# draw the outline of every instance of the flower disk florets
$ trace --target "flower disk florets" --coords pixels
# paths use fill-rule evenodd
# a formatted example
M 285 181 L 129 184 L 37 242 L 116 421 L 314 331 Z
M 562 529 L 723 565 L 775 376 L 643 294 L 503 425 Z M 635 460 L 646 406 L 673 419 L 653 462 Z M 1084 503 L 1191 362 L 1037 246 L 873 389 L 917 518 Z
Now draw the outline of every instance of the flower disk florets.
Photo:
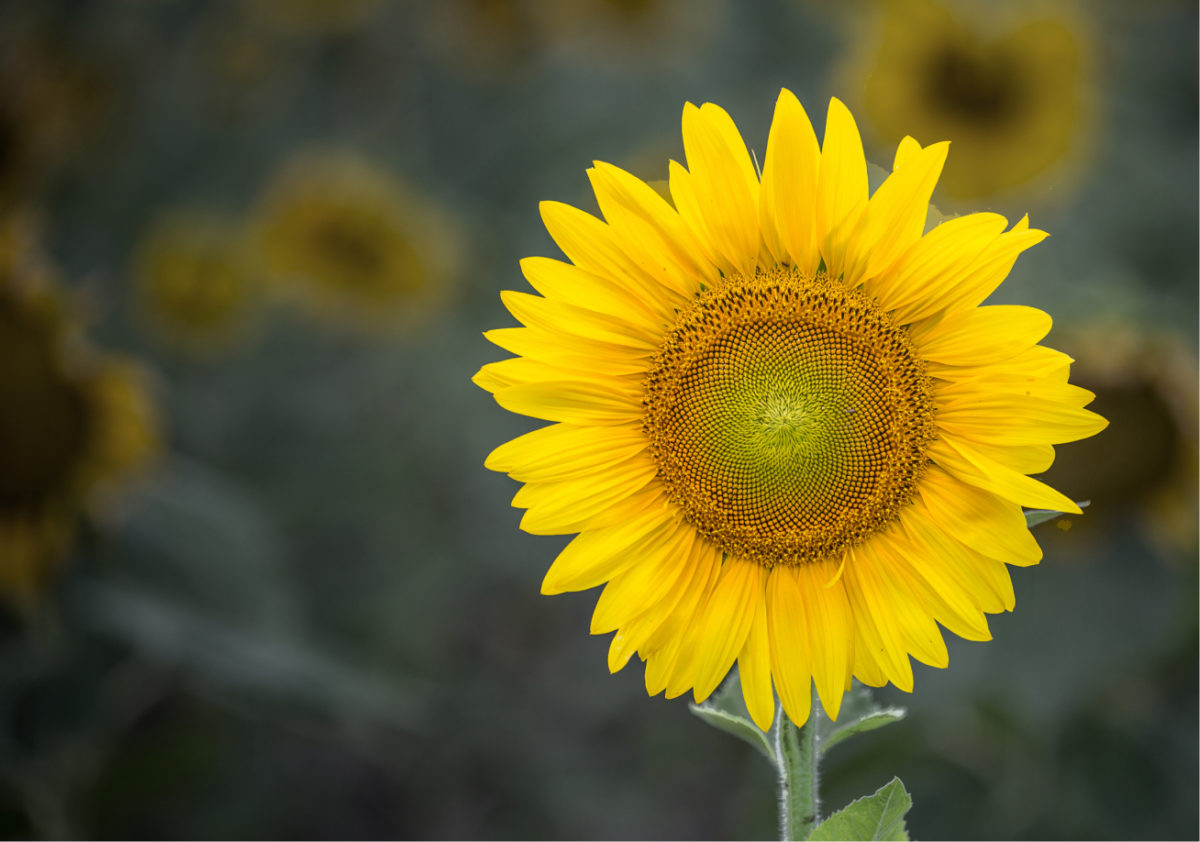
M 821 274 L 809 278 L 783 268 L 749 278 L 732 275 L 698 295 L 663 342 L 645 382 L 644 425 L 660 475 L 691 524 L 730 554 L 753 559 L 768 566 L 818 560 L 858 543 L 885 527 L 909 501 L 928 461 L 925 451 L 934 434 L 929 380 L 905 332 L 863 294 Z

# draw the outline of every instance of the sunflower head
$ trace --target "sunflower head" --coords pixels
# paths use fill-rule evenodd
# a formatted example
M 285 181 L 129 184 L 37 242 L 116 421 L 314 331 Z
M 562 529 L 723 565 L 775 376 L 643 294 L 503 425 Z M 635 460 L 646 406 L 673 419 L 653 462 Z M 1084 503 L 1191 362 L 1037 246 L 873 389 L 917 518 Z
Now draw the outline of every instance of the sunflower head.
M 49 572 L 67 550 L 78 517 L 101 506 L 108 489 L 145 465 L 157 449 L 157 420 L 140 371 L 126 360 L 89 350 L 81 341 L 79 326 L 51 281 L 14 243 L 10 229 L 0 236 L 0 405 L 6 407 L 0 418 L 0 595 L 21 605 L 33 599 Z
M 330 314 L 363 326 L 380 326 L 413 320 L 446 292 L 447 279 L 445 240 L 447 229 L 434 208 L 418 201 L 383 171 L 357 156 L 310 154 L 291 160 L 269 186 L 261 204 L 256 235 L 264 266 L 278 288 L 293 293 L 317 315 Z
M 1070 491 L 1085 494 L 1091 500 L 1090 519 L 1082 533 L 1099 533 L 1131 511 L 1145 524 L 1145 535 L 1170 558 L 1185 559 L 1195 556 L 1197 537 L 1197 473 L 1200 444 L 1197 439 L 1200 376 L 1194 346 L 1160 321 L 1151 327 L 1127 320 L 1108 318 L 1066 330 L 1061 341 L 1078 353 L 1080 361 L 1074 376 L 1096 394 L 1095 408 L 1112 421 L 1112 432 L 1067 450 L 1047 474 L 1047 479 Z
M 950 198 L 970 199 L 1020 187 L 1064 160 L 1079 148 L 1084 135 L 1087 50 L 1081 23 L 1068 15 L 1033 15 L 1022 18 L 1001 17 L 1009 7 L 991 9 L 947 6 L 932 0 L 890 0 L 882 5 L 880 28 L 862 32 L 858 58 L 853 59 L 845 74 L 863 91 L 864 108 L 880 136 L 890 141 L 909 132 L 955 139 L 955 156 L 946 169 L 942 187 Z
M 170 213 L 155 220 L 136 248 L 134 274 L 139 314 L 147 326 L 165 342 L 186 351 L 203 354 L 225 349 L 244 332 L 256 308 L 259 296 L 256 274 L 251 270 L 241 236 L 235 224 L 214 214 L 189 211 Z
M 939 624 L 970 640 L 989 638 L 985 614 L 1009 610 L 1015 601 L 1005 565 L 1035 564 L 1042 554 L 1025 525 L 1022 505 L 1078 513 L 1075 503 L 1033 478 L 1053 461 L 1053 444 L 1093 435 L 1107 423 L 1084 408 L 1093 395 L 1066 382 L 1071 359 L 1039 344 L 1051 326 L 1048 315 L 1027 306 L 981 306 L 1023 252 L 1046 234 L 987 212 L 956 218 L 925 231 L 929 202 L 949 146 L 902 140 L 891 172 L 872 194 L 857 124 L 839 100 L 831 102 L 821 144 L 795 96 L 780 93 L 760 175 L 730 117 L 716 105 L 685 106 L 682 126 L 687 165 L 670 164 L 669 200 L 623 170 L 598 162 L 589 174 L 604 220 L 560 204 L 544 203 L 542 218 L 569 261 L 529 258 L 521 266 L 537 295 L 509 292 L 501 297 L 521 325 L 486 334 L 515 357 L 484 366 L 474 379 L 507 409 L 553 423 L 496 448 L 486 465 L 525 483 L 512 502 L 526 511 L 521 526 L 534 534 L 578 534 L 552 565 L 542 585 L 546 594 L 605 585 L 593 617 L 592 632 L 614 632 L 608 664 L 615 671 L 635 653 L 645 661 L 647 691 L 707 698 L 736 661 L 749 711 L 764 730 L 774 717 L 774 690 L 797 725 L 809 717 L 812 684 L 834 719 L 850 679 L 912 689 L 911 657 L 938 667 L 948 662 Z

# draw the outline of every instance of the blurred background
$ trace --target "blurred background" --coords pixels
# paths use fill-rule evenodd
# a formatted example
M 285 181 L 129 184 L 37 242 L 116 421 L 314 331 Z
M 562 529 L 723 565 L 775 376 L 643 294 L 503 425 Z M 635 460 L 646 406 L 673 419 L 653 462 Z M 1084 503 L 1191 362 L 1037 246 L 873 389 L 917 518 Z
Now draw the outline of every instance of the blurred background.
M 995 300 L 1039 305 L 1056 317 L 1049 344 L 1069 352 L 1111 428 L 1086 443 L 1064 446 L 1048 480 L 1090 506 L 1084 516 L 1039 526 L 1045 562 L 1014 572 L 1017 612 L 993 619 L 994 643 L 952 641 L 950 670 L 919 669 L 914 694 L 881 694 L 910 711 L 907 721 L 839 747 L 826 762 L 825 804 L 837 807 L 899 775 L 914 795 L 913 838 L 1196 838 L 1197 830 L 1197 5 L 1189 0 L 969 3 L 767 0 L 2 0 L 0 19 L 0 835 L 7 837 L 734 838 L 775 836 L 774 777 L 757 754 L 690 715 L 685 701 L 646 698 L 639 663 L 608 676 L 606 639 L 586 634 L 595 593 L 539 597 L 541 575 L 565 540 L 524 535 L 508 502 L 517 485 L 482 468 L 488 450 L 536 424 L 504 413 L 468 379 L 481 364 L 504 356 L 479 334 L 511 323 L 497 292 L 522 287 L 518 258 L 558 253 L 539 222 L 537 201 L 551 198 L 591 208 L 584 169 L 599 158 L 657 180 L 682 152 L 678 123 L 685 100 L 726 106 L 761 159 L 778 89 L 795 90 L 820 128 L 830 95 L 851 105 L 873 161 L 887 167 L 900 137 L 954 141 L 936 203 L 945 214 L 990 208 L 1053 233 L 1023 258 Z

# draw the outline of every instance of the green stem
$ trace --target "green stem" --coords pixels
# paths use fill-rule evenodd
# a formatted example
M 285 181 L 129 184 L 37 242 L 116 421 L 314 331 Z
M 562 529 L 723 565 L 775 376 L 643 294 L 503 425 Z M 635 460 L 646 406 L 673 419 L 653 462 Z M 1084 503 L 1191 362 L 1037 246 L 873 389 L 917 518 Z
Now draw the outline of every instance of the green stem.
M 797 728 L 788 717 L 781 703 L 777 703 L 775 718 L 774 737 L 780 788 L 780 838 L 786 842 L 808 839 L 819 820 L 818 769 L 819 754 L 818 719 L 822 714 L 819 701 L 814 698 L 809 719 L 803 727 Z

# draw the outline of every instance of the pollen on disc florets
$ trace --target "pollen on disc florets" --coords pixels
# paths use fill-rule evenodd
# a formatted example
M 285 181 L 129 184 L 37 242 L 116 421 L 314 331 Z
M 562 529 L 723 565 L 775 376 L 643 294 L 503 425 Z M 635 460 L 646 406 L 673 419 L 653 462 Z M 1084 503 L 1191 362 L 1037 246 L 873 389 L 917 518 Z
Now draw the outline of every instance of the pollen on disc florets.
M 782 268 L 749 277 L 733 274 L 700 293 L 678 319 L 656 354 L 644 384 L 644 427 L 662 479 L 692 525 L 727 552 L 768 565 L 814 561 L 860 542 L 884 528 L 911 499 L 928 462 L 925 451 L 935 435 L 929 380 L 905 330 L 864 295 L 821 273 L 811 278 Z

